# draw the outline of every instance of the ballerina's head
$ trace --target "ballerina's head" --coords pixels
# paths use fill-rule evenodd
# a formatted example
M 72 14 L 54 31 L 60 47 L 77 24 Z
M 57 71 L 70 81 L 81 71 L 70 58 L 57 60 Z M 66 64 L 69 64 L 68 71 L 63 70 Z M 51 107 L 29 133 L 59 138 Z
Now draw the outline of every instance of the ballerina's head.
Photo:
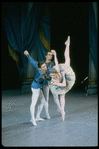
M 56 69 L 54 68 L 53 68 L 49 70 L 49 74 L 51 78 L 57 80 L 55 79 L 59 79 L 59 75 Z

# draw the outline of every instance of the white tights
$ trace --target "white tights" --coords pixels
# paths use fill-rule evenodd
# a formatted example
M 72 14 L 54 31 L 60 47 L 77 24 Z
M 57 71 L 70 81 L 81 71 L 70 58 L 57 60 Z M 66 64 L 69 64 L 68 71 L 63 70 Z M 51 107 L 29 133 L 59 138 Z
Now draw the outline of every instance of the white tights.
M 40 94 L 41 103 L 38 108 L 39 108 L 39 114 L 38 112 L 39 116 L 42 110 L 45 102 L 45 99 L 42 91 L 39 87 L 39 89 L 35 89 L 31 88 L 32 92 L 32 101 L 30 107 L 31 120 L 35 122 L 35 107 L 38 100 Z
M 62 118 L 64 122 L 65 111 L 64 113 L 65 103 L 65 94 L 61 94 L 60 97 L 60 101 L 59 103 L 58 95 L 53 93 L 54 100 L 55 104 L 56 102 L 57 108 L 60 112 L 62 114 Z
M 48 107 L 49 107 L 48 100 L 49 102 L 49 86 L 47 85 L 43 85 L 43 92 L 45 99 L 44 107 L 46 115 L 47 118 L 50 119 Z

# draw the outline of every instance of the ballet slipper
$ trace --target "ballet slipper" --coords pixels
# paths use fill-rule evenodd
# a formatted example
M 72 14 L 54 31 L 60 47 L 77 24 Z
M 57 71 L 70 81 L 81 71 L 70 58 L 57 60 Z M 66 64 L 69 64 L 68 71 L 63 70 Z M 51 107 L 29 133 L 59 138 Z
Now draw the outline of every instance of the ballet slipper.
M 51 118 L 48 114 L 46 118 L 48 119 L 52 119 Z
M 37 126 L 36 121 L 32 119 L 29 121 L 32 122 L 33 125 L 36 126 Z
M 71 44 L 70 43 L 70 36 L 68 36 L 68 38 L 65 43 L 65 45 Z
M 43 121 L 45 120 L 39 117 L 36 117 L 36 121 Z

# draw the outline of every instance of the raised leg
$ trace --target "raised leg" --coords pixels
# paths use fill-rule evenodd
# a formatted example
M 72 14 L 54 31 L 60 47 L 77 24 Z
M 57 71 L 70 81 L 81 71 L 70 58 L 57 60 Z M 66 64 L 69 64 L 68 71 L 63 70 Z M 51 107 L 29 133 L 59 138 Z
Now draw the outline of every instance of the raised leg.
M 64 54 L 65 59 L 65 63 L 66 65 L 70 65 L 70 59 L 69 52 L 70 40 L 70 36 L 68 36 L 67 41 L 65 43 L 66 46 Z

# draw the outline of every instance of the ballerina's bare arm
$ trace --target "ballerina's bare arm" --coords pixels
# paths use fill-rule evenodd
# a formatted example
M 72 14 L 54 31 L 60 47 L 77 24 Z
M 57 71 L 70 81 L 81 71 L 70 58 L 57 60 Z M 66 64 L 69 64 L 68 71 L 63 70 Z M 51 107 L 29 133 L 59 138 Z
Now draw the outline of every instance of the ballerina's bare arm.
M 65 73 L 63 72 L 61 72 L 63 76 L 63 82 L 61 83 L 57 83 L 55 82 L 52 84 L 60 87 L 65 87 L 66 85 Z
M 56 55 L 56 51 L 55 50 L 51 50 L 51 51 L 54 56 L 54 60 L 56 67 L 55 69 L 59 72 L 58 64 L 58 60 Z

